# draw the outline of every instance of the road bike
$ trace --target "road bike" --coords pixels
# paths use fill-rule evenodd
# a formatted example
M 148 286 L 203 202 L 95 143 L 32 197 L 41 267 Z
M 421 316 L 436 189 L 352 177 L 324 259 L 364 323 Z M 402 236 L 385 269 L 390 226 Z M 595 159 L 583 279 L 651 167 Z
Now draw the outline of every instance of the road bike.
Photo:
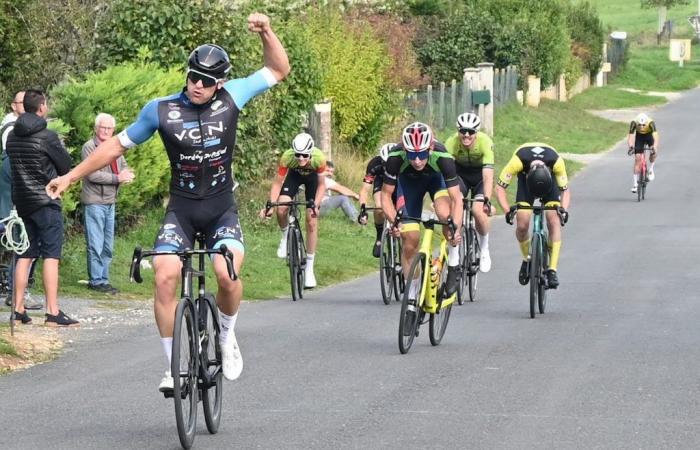
M 548 236 L 547 228 L 543 223 L 545 210 L 556 210 L 562 226 L 564 226 L 567 220 L 559 206 L 544 206 L 541 199 L 536 200 L 540 203 L 534 206 L 526 205 L 515 205 L 508 214 L 507 222 L 512 225 L 514 215 L 517 210 L 533 210 L 531 235 L 531 239 L 528 256 L 529 261 L 528 263 L 530 291 L 529 295 L 530 305 L 530 318 L 536 318 L 536 309 L 538 309 L 540 314 L 545 314 L 548 287 L 545 273 L 549 265 Z
M 380 284 L 383 302 L 389 306 L 393 297 L 397 302 L 401 300 L 401 293 L 403 292 L 404 282 L 401 264 L 401 240 L 391 234 L 391 224 L 385 220 L 380 240 L 380 256 L 379 260 L 380 270 Z M 383 208 L 375 207 L 366 207 L 361 211 L 365 212 L 377 210 L 381 211 Z
M 182 260 L 181 279 L 181 293 L 175 316 L 172 350 L 171 372 L 173 379 L 174 390 L 164 392 L 165 397 L 174 399 L 176 422 L 180 442 L 183 448 L 188 449 L 192 446 L 195 436 L 197 416 L 197 403 L 201 398 L 207 430 L 212 434 L 217 433 L 221 418 L 223 383 L 222 361 L 219 337 L 220 332 L 219 313 L 214 295 L 205 291 L 205 256 L 219 254 L 224 257 L 229 275 L 233 281 L 237 279 L 233 264 L 233 256 L 224 245 L 217 249 L 206 249 L 204 235 L 198 232 L 195 236 L 198 248 L 179 251 L 142 250 L 139 246 L 134 250 L 130 271 L 130 280 L 139 283 L 143 282 L 140 270 L 142 258 L 160 255 L 176 255 Z M 193 277 L 197 277 L 198 289 L 196 296 L 193 291 Z M 198 269 L 193 269 L 192 258 L 198 255 Z
M 654 152 L 653 148 L 651 148 L 647 145 L 645 145 L 641 154 L 641 158 L 640 173 L 638 174 L 637 201 L 640 202 L 645 199 L 645 194 L 647 185 L 650 181 L 648 175 L 647 160 L 646 155 L 647 151 Z M 634 149 L 635 148 L 631 147 L 629 153 L 630 155 L 634 155 Z
M 475 219 L 472 212 L 473 203 L 478 202 L 484 203 L 484 198 L 464 198 L 463 201 L 464 208 L 463 223 L 461 230 L 462 237 L 459 249 L 460 261 L 460 270 L 461 274 L 458 286 L 457 300 L 459 305 L 463 305 L 468 294 L 470 302 L 475 301 L 481 252 L 477 236 L 475 224 Z
M 399 322 L 398 340 L 400 353 L 405 354 L 409 351 L 415 338 L 419 333 L 419 326 L 425 323 L 424 319 L 428 314 L 430 343 L 434 346 L 439 345 L 444 335 L 449 319 L 453 303 L 456 301 L 456 293 L 446 299 L 444 295 L 447 273 L 447 240 L 442 236 L 435 257 L 432 257 L 434 228 L 436 225 L 449 226 L 453 234 L 457 230 L 451 218 L 444 222 L 431 217 L 425 221 L 421 218 L 403 217 L 399 213 L 393 226 L 397 227 L 401 220 L 413 220 L 423 224 L 424 229 L 422 233 L 419 250 L 413 259 L 406 277 Z
M 293 302 L 303 298 L 303 294 L 305 283 L 305 273 L 307 253 L 300 224 L 299 215 L 299 206 L 304 206 L 309 209 L 314 207 L 313 201 L 304 201 L 292 200 L 284 202 L 267 202 L 265 208 L 268 211 L 274 207 L 283 206 L 289 207 L 288 216 L 288 223 L 286 239 L 287 245 L 287 254 L 286 259 L 290 274 L 290 281 Z

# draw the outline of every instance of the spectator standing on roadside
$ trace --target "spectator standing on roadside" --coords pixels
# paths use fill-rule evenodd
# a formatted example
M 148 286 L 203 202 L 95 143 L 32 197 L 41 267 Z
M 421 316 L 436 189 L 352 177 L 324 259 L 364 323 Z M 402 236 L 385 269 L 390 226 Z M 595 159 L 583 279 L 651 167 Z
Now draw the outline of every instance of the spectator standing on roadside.
M 109 270 L 113 253 L 116 196 L 120 185 L 133 181 L 135 175 L 128 167 L 124 157 L 120 156 L 109 165 L 95 171 L 85 177 L 82 183 L 81 200 L 84 206 L 84 225 L 87 250 L 88 289 L 106 293 L 115 294 L 119 291 L 109 283 Z M 115 118 L 111 114 L 99 113 L 95 120 L 94 136 L 83 145 L 81 155 L 83 161 L 96 149 L 99 144 L 113 136 L 116 123 Z
M 0 125 L 0 131 L 2 150 L 2 158 L 0 162 L 0 219 L 8 217 L 12 209 L 11 182 L 11 169 L 9 159 L 5 151 L 8 133 L 14 128 L 14 123 L 19 116 L 25 112 L 23 107 L 24 91 L 18 91 L 13 98 L 11 105 L 11 112 L 6 115 Z M 43 302 L 33 298 L 27 289 L 25 289 L 24 296 L 24 305 L 26 309 L 35 310 L 40 310 L 43 306 Z M 11 300 L 14 270 L 17 256 L 13 254 L 12 259 L 9 265 L 8 279 L 10 292 L 5 300 L 5 304 L 11 307 Z M 32 264 L 29 276 L 29 284 L 33 286 L 33 275 L 35 264 Z
M 327 215 L 335 209 L 341 208 L 349 220 L 354 223 L 358 215 L 358 213 L 351 199 L 359 200 L 359 195 L 347 187 L 335 181 L 333 177 L 335 169 L 332 161 L 326 161 L 325 184 L 326 190 L 320 206 L 320 214 L 322 217 Z M 333 195 L 333 192 L 337 192 L 339 195 Z
M 13 129 L 8 136 L 6 149 L 12 167 L 12 199 L 17 208 L 18 215 L 24 222 L 31 247 L 23 254 L 18 256 L 15 271 L 13 291 L 16 307 L 13 313 L 14 319 L 28 325 L 32 320 L 25 311 L 23 294 L 28 280 L 29 270 L 33 260 L 39 257 L 44 257 L 42 276 L 46 298 L 46 313 L 45 326 L 78 326 L 78 321 L 72 319 L 60 310 L 58 304 L 58 289 L 59 265 L 64 237 L 63 220 L 60 200 L 49 197 L 45 189 L 48 182 L 59 175 L 65 175 L 70 169 L 72 160 L 56 133 L 47 129 L 46 117 L 48 113 L 47 101 L 43 92 L 36 90 L 26 90 L 23 102 L 25 113 L 18 118 Z

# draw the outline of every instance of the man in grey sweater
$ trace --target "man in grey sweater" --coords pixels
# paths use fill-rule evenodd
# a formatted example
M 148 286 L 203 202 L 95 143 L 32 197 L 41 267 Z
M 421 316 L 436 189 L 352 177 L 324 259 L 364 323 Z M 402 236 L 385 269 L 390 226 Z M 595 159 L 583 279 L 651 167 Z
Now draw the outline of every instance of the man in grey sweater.
M 89 281 L 88 288 L 99 292 L 113 294 L 118 292 L 109 282 L 109 270 L 113 253 L 115 213 L 115 204 L 119 186 L 125 183 L 130 183 L 134 178 L 134 173 L 128 168 L 124 157 L 120 156 L 116 161 L 86 176 L 82 183 L 81 200 L 84 206 L 84 225 L 87 248 L 87 265 Z M 96 149 L 99 144 L 112 136 L 116 125 L 114 116 L 104 113 L 99 113 L 95 120 L 95 135 L 83 145 L 81 155 L 83 160 Z

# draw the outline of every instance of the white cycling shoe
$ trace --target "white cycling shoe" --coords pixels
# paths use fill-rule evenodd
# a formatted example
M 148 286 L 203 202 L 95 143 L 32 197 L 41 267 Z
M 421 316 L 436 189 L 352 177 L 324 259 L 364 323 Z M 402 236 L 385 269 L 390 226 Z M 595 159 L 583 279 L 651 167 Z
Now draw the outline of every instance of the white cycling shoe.
M 309 270 L 309 265 L 305 270 L 305 280 L 304 287 L 308 289 L 317 287 L 317 282 L 314 274 L 313 269 Z
M 633 186 L 631 189 L 631 192 L 634 194 L 638 193 L 637 192 L 637 188 L 638 190 L 637 186 Z
M 649 181 L 653 181 L 655 178 L 655 174 L 653 170 L 649 170 L 647 176 L 647 177 Z
M 230 330 L 225 344 L 221 345 L 222 365 L 224 377 L 228 380 L 236 380 L 241 374 L 243 366 L 242 356 L 233 330 Z
M 287 241 L 283 239 L 284 240 L 281 240 L 277 250 L 277 257 L 282 259 L 286 258 L 287 254 Z
M 174 387 L 174 381 L 170 370 L 166 370 L 168 371 L 165 371 L 165 375 L 162 379 L 159 386 L 159 391 L 163 393 L 171 391 L 173 391 Z
M 491 269 L 492 262 L 491 261 L 489 250 L 488 249 L 486 250 L 482 250 L 479 261 L 479 269 L 480 271 L 485 273 L 490 271 Z

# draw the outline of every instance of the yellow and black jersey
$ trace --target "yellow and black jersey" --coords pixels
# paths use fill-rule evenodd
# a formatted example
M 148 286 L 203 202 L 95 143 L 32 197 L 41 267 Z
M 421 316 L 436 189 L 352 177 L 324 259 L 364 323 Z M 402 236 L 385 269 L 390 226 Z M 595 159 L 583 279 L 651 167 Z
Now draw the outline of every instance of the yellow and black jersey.
M 568 189 L 568 179 L 564 161 L 553 147 L 547 144 L 541 143 L 527 143 L 520 146 L 515 152 L 500 174 L 497 184 L 506 189 L 515 175 L 524 179 L 530 168 L 531 163 L 535 160 L 543 161 L 552 172 L 560 191 L 564 191 Z
M 657 132 L 656 126 L 654 121 L 650 119 L 645 125 L 639 124 L 635 119 L 630 123 L 630 127 L 629 134 L 634 134 L 636 133 L 644 135 Z

